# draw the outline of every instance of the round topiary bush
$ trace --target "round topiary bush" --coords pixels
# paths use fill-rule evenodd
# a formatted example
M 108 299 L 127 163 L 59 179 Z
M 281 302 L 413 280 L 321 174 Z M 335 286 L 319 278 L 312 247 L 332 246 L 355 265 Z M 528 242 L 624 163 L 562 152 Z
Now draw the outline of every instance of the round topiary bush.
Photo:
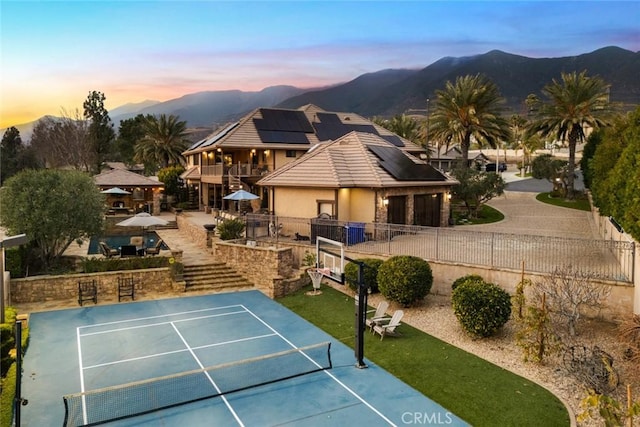
M 370 289 L 371 293 L 375 293 L 379 292 L 377 280 L 377 276 L 379 267 L 383 262 L 383 260 L 374 258 L 364 258 L 356 260 L 365 264 L 363 271 L 364 275 L 364 284 Z M 346 284 L 354 291 L 357 291 L 358 273 L 358 264 L 354 262 L 350 262 L 345 265 L 344 271 Z
M 463 283 L 456 287 L 452 295 L 452 305 L 455 314 L 464 329 L 472 335 L 480 337 L 487 337 L 492 335 L 509 320 L 511 313 L 511 298 L 508 293 L 496 285 L 491 283 L 481 282 L 471 280 Z
M 476 274 L 470 274 L 461 277 L 455 280 L 452 284 L 452 291 L 454 290 L 460 285 L 467 282 L 476 282 L 485 283 L 483 278 L 480 276 Z
M 391 301 L 395 301 L 406 307 L 411 305 L 423 299 L 429 292 L 433 283 L 433 276 L 432 271 L 428 262 L 420 258 L 412 256 L 393 256 L 382 263 L 378 269 L 378 275 L 377 277 L 379 290 L 385 298 Z

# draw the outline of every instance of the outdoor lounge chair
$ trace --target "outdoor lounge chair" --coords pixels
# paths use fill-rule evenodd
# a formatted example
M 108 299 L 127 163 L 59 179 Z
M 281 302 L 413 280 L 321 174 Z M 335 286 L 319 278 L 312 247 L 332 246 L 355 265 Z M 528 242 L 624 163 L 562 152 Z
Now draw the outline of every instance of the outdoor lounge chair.
M 102 241 L 98 243 L 101 251 L 105 257 L 110 258 L 113 256 L 116 256 L 120 254 L 120 250 L 113 248 L 111 248 L 106 242 Z
M 158 240 L 154 246 L 146 249 L 146 254 L 149 255 L 158 255 L 161 249 L 162 243 L 163 245 L 163 241 L 162 239 L 158 239 Z
M 131 300 L 135 300 L 135 283 L 133 277 L 118 277 L 118 301 L 120 302 L 123 297 L 130 297 Z
M 397 327 L 401 325 L 400 321 L 404 314 L 402 310 L 396 310 L 391 318 L 388 323 L 384 324 L 377 324 L 373 326 L 373 331 L 381 336 L 381 340 L 387 335 L 392 336 L 396 336 L 401 335 L 396 331 Z
M 371 310 L 367 311 L 367 315 L 373 312 L 373 315 L 365 320 L 366 325 L 369 329 L 373 330 L 373 326 L 379 322 L 382 323 L 387 323 L 381 320 L 385 319 L 389 320 L 390 318 L 386 317 L 386 311 L 389 304 L 385 301 L 381 301 L 375 310 Z

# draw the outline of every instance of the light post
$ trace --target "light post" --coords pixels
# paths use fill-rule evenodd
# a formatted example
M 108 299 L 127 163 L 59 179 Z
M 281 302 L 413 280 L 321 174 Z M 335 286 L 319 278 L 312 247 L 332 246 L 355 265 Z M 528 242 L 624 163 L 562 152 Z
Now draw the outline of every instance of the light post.
M 27 239 L 26 234 L 21 234 L 8 237 L 3 240 L 0 240 L 0 323 L 5 323 L 5 289 L 4 285 L 5 265 L 5 248 L 9 248 L 21 245 L 26 243 Z

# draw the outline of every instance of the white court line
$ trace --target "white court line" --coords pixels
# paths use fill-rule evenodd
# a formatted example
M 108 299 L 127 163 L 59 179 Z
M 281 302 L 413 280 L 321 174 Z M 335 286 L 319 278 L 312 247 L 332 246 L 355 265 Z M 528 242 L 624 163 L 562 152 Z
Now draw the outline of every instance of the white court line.
M 194 310 L 190 311 L 172 313 L 168 313 L 159 315 L 123 320 L 94 324 L 90 325 L 80 326 L 79 329 L 97 327 L 111 325 L 115 324 L 132 322 L 166 317 L 171 316 L 175 316 L 216 310 L 231 308 L 236 307 L 240 307 L 245 308 L 240 304 L 235 304 L 233 305 L 225 306 Z
M 322 371 L 330 377 L 337 383 L 356 398 L 378 415 L 390 425 L 396 427 L 398 427 L 394 423 L 372 405 L 341 381 L 328 371 L 323 369 Z M 291 342 L 249 309 L 243 305 L 241 305 L 246 311 L 272 331 L 278 336 L 291 346 L 291 347 L 295 349 L 299 348 Z M 302 353 L 313 363 L 320 368 L 321 366 L 307 355 Z
M 228 401 L 226 397 L 222 394 L 220 389 L 215 382 L 211 377 L 208 371 L 204 371 L 205 374 L 215 389 L 218 394 L 240 426 L 244 427 L 243 423 L 233 408 Z M 205 366 L 201 362 L 175 325 L 172 323 L 174 329 L 183 342 L 185 346 L 189 351 L 194 359 L 201 369 L 205 369 Z
M 149 355 L 126 359 L 122 359 L 114 362 L 110 362 L 94 365 L 87 366 L 83 368 L 87 370 L 100 367 L 115 365 L 128 362 L 147 359 L 157 357 L 190 351 L 188 348 L 160 353 L 157 353 Z M 272 333 L 271 334 L 267 334 L 239 339 L 212 344 L 208 344 L 195 347 L 190 347 L 191 349 L 196 350 L 231 344 L 259 339 L 277 335 Z
M 84 393 L 85 391 L 85 386 L 83 372 L 82 354 L 81 345 L 81 335 L 79 329 L 80 328 L 76 328 L 77 339 L 78 353 L 78 361 L 80 373 L 80 382 L 81 392 Z M 87 424 L 86 397 L 83 394 L 82 398 L 83 420 L 84 424 Z
M 171 321 L 152 323 L 142 325 L 112 329 L 95 332 L 91 332 L 82 334 L 83 337 L 88 336 L 104 334 L 115 332 L 152 327 L 163 325 L 171 324 L 175 322 L 177 323 L 216 317 L 220 317 L 229 315 L 246 313 L 246 311 L 236 311 L 234 312 L 230 312 L 219 314 L 214 314 L 206 316 L 201 316 Z M 167 316 L 173 316 L 172 314 Z

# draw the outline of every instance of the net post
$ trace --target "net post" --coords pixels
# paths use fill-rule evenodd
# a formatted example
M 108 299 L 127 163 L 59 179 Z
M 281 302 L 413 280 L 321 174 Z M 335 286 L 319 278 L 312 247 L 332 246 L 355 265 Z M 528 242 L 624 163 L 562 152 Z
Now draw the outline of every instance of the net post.
M 356 346 L 355 350 L 356 364 L 356 368 L 363 369 L 368 367 L 364 361 L 364 334 L 366 327 L 366 315 L 368 295 L 368 290 L 366 285 L 364 282 L 364 263 L 358 261 L 358 280 L 355 316 Z
M 14 402 L 14 415 L 15 425 L 19 427 L 21 424 L 21 406 L 28 403 L 27 399 L 22 399 L 21 393 L 22 371 L 22 321 L 19 320 L 15 322 L 16 358 L 16 380 Z

